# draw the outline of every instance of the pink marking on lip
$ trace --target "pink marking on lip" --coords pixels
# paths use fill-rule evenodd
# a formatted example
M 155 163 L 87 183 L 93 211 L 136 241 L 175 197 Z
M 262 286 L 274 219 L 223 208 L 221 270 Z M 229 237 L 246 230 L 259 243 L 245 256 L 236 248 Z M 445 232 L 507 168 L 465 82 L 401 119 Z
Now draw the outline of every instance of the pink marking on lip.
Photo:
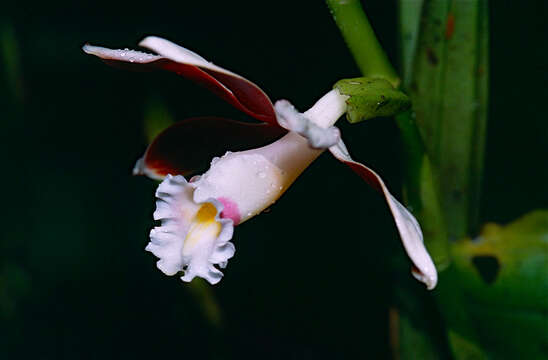
M 219 201 L 223 204 L 224 207 L 222 212 L 221 213 L 221 218 L 228 218 L 233 220 L 234 224 L 235 225 L 236 225 L 240 222 L 241 218 L 239 210 L 237 204 L 233 201 L 227 198 L 222 197 L 217 199 Z

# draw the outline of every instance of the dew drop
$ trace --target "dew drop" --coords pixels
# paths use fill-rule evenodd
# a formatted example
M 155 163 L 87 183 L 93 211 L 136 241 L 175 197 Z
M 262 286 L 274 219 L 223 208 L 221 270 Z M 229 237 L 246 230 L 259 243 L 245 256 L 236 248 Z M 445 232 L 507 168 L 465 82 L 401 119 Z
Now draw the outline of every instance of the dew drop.
M 261 171 L 257 173 L 257 176 L 260 178 L 264 178 L 266 177 L 266 173 L 263 171 Z

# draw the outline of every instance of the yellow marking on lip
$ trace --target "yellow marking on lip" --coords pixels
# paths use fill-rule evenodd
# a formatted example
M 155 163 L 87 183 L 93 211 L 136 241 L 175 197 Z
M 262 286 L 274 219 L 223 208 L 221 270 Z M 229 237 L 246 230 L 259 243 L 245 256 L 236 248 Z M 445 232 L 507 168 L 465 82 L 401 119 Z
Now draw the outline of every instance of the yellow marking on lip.
M 218 211 L 212 203 L 204 203 L 193 217 L 192 221 L 183 245 L 183 254 L 189 254 L 198 243 L 202 241 L 213 241 L 219 235 L 221 228 L 221 224 L 214 219 Z
M 217 213 L 217 210 L 213 204 L 209 203 L 204 203 L 200 208 L 196 214 L 194 220 L 198 222 L 208 222 L 215 221 L 215 217 Z

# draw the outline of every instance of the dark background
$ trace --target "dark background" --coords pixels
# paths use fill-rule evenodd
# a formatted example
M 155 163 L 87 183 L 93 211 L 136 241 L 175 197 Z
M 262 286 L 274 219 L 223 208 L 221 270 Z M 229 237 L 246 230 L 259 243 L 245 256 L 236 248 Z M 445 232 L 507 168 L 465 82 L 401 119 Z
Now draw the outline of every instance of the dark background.
M 304 112 L 339 79 L 359 75 L 323 1 L 231 2 L 57 2 L 14 2 L 1 6 L 2 63 L 0 69 L 2 172 L 3 199 L 0 247 L 0 359 L 216 358 L 280 358 L 284 359 L 389 358 L 388 314 L 394 280 L 410 276 L 405 262 L 400 272 L 391 270 L 403 252 L 385 202 L 347 169 L 326 155 L 316 161 L 269 212 L 237 227 L 233 238 L 237 251 L 218 286 L 188 285 L 155 269 L 155 258 L 144 250 L 152 223 L 155 182 L 130 175 L 132 167 L 147 145 L 142 126 L 146 107 L 153 101 L 161 103 L 175 119 L 202 115 L 243 116 L 204 90 L 170 73 L 131 73 L 110 68 L 80 50 L 85 42 L 115 48 L 134 47 L 143 36 L 152 34 L 168 38 L 259 84 L 273 100 L 286 97 Z M 482 214 L 484 221 L 508 222 L 531 209 L 547 205 L 547 115 L 546 4 L 541 1 L 491 1 L 491 95 Z M 401 182 L 401 150 L 396 125 L 389 119 L 379 119 L 353 126 L 340 122 L 344 137 L 355 158 L 377 170 L 399 198 Z M 364 5 L 380 40 L 395 64 L 398 58 L 395 1 L 364 1 Z

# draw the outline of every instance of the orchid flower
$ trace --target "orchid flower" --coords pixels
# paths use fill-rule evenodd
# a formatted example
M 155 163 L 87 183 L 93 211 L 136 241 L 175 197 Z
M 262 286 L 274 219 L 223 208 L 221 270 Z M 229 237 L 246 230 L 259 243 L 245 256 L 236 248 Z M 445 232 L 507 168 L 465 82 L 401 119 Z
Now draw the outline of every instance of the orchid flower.
M 154 51 L 157 55 L 131 50 L 115 50 L 88 45 L 83 48 L 86 53 L 95 55 L 111 65 L 136 70 L 160 69 L 174 72 L 207 88 L 238 109 L 262 123 L 258 124 L 245 123 L 214 117 L 188 119 L 174 124 L 156 137 L 136 165 L 133 172 L 162 180 L 156 192 L 157 201 L 153 219 L 161 221 L 161 225 L 151 230 L 149 243 L 145 249 L 158 257 L 157 267 L 168 276 L 183 272 L 182 281 L 190 281 L 198 275 L 214 285 L 224 276 L 218 268 L 224 268 L 236 250 L 232 243 L 233 227 L 250 219 L 272 205 L 319 155 L 328 149 L 335 158 L 347 165 L 367 183 L 384 196 L 393 216 L 405 249 L 413 263 L 412 274 L 430 289 L 435 287 L 437 280 L 436 268 L 424 246 L 420 226 L 411 213 L 391 195 L 381 178 L 372 170 L 351 158 L 334 124 L 346 111 L 348 97 L 335 90 L 330 91 L 320 99 L 307 112 L 299 113 L 287 100 L 280 100 L 274 105 L 265 93 L 254 83 L 206 60 L 192 51 L 158 37 L 147 37 L 139 45 Z M 187 179 L 209 160 L 211 166 L 204 174 Z

